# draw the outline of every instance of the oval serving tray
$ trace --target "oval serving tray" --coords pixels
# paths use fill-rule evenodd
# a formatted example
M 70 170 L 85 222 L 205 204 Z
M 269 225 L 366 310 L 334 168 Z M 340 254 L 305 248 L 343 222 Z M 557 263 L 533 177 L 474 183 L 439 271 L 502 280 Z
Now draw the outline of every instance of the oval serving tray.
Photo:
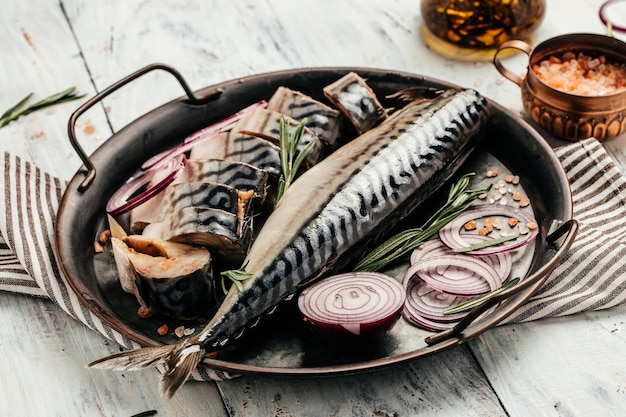
M 70 140 L 83 159 L 87 170 L 79 170 L 68 185 L 58 212 L 55 234 L 57 255 L 62 273 L 82 303 L 107 324 L 123 335 L 144 346 L 177 342 L 177 336 L 158 336 L 155 329 L 167 322 L 171 330 L 178 325 L 201 328 L 201 324 L 137 318 L 137 300 L 121 290 L 110 253 L 96 254 L 92 246 L 100 232 L 107 228 L 105 206 L 108 199 L 150 156 L 179 144 L 188 135 L 262 99 L 267 100 L 279 86 L 287 86 L 325 102 L 321 89 L 352 70 L 363 76 L 386 106 L 393 106 L 385 97 L 403 89 L 420 86 L 453 89 L 456 85 L 414 74 L 366 68 L 341 67 L 298 69 L 256 75 L 225 82 L 192 93 L 175 70 L 159 63 L 142 69 L 113 85 L 81 106 L 70 118 L 69 129 Z M 488 135 L 459 173 L 482 172 L 493 167 L 519 175 L 539 225 L 540 233 L 534 245 L 526 250 L 523 281 L 485 304 L 474 309 L 468 317 L 451 330 L 439 333 L 426 332 L 400 320 L 389 334 L 375 343 L 346 349 L 315 338 L 302 323 L 293 305 L 287 306 L 263 330 L 249 335 L 244 346 L 203 360 L 204 365 L 234 373 L 257 373 L 294 376 L 333 375 L 371 370 L 436 353 L 470 339 L 495 326 L 516 310 L 541 287 L 573 241 L 577 228 L 572 216 L 572 205 L 568 182 L 560 163 L 545 140 L 523 120 L 492 101 L 494 115 Z M 89 157 L 84 154 L 73 133 L 77 117 L 105 96 L 134 79 L 154 69 L 169 71 L 179 79 L 187 96 L 165 104 L 139 118 L 111 137 Z M 397 275 L 402 271 L 386 271 Z

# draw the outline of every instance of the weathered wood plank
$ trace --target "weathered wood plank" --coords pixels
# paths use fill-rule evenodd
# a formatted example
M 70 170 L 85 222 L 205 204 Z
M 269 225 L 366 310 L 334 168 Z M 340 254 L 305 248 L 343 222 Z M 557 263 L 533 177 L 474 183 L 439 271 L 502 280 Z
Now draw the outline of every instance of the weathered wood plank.
M 232 416 L 241 417 L 266 415 L 311 417 L 322 416 L 386 416 L 431 415 L 468 416 L 507 416 L 477 363 L 465 347 L 456 347 L 437 355 L 365 374 L 327 378 L 298 379 L 245 376 L 219 385 L 228 409 Z
M 0 363 L 0 416 L 129 416 L 148 410 L 157 410 L 159 415 L 184 417 L 191 416 L 222 416 L 225 411 L 216 387 L 212 383 L 190 384 L 169 403 L 158 397 L 159 374 L 155 370 L 139 373 L 121 373 L 87 369 L 84 365 L 94 359 L 117 352 L 119 348 L 82 324 L 70 318 L 60 308 L 49 301 L 0 292 L 0 349 L 5 356 Z
M 623 416 L 626 409 L 626 361 L 624 360 L 626 306 L 621 306 L 603 311 L 593 312 L 567 317 L 549 319 L 493 329 L 469 343 L 471 347 L 509 416 Z
M 38 0 L 34 2 L 10 2 L 4 5 L 0 20 L 0 36 L 3 40 L 0 46 L 3 64 L 0 68 L 0 83 L 2 90 L 0 105 L 0 114 L 32 92 L 33 96 L 31 103 L 73 86 L 84 94 L 93 95 L 94 91 L 87 71 L 68 24 L 58 2 Z M 8 150 L 29 160 L 35 160 L 42 169 L 66 179 L 75 173 L 82 163 L 69 144 L 67 136 L 67 119 L 84 99 L 30 114 L 0 130 L 0 150 Z M 84 147 L 89 153 L 111 135 L 102 108 L 97 108 L 80 121 L 77 134 Z M 94 124 L 99 128 L 91 134 L 84 134 L 83 127 Z

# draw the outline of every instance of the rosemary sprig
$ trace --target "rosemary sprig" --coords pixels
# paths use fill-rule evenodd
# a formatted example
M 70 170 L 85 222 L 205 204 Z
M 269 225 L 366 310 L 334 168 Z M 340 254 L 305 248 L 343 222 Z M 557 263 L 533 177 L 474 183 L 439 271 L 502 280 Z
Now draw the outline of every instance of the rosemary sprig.
M 518 232 L 513 234 L 504 236 L 483 241 L 464 247 L 460 248 L 456 248 L 452 250 L 455 253 L 463 253 L 470 252 L 498 245 L 519 238 L 520 234 Z
M 0 129 L 20 117 L 41 109 L 66 102 L 82 98 L 85 95 L 77 95 L 75 86 L 50 96 L 26 107 L 24 107 L 28 101 L 32 97 L 33 93 L 29 94 L 15 105 L 9 109 L 0 116 Z
M 463 176 L 452 186 L 445 204 L 436 212 L 420 227 L 406 230 L 392 237 L 374 249 L 356 264 L 355 270 L 366 271 L 377 271 L 413 250 L 434 235 L 444 226 L 454 219 L 469 207 L 479 195 L 489 192 L 491 185 L 482 189 L 468 190 L 470 178 L 475 173 L 468 173 Z
M 279 126 L 279 136 L 280 160 L 282 173 L 279 179 L 278 188 L 275 202 L 275 206 L 294 180 L 298 172 L 300 166 L 304 160 L 310 154 L 316 142 L 313 140 L 300 150 L 298 150 L 304 131 L 306 123 L 306 118 L 302 120 L 293 132 L 289 132 L 288 125 L 285 117 L 281 115 Z
M 252 274 L 246 271 L 247 262 L 240 268 L 232 270 L 224 271 L 220 273 L 222 291 L 226 294 L 228 292 L 228 288 L 226 286 L 226 281 L 227 279 L 231 281 L 233 285 L 235 285 L 240 292 L 244 291 L 242 282 L 249 278 Z
M 520 279 L 521 278 L 517 277 L 506 282 L 500 287 L 494 290 L 472 299 L 459 304 L 444 311 L 444 315 L 448 315 L 466 311 L 470 310 L 480 304 L 500 293 L 509 288 L 519 283 Z

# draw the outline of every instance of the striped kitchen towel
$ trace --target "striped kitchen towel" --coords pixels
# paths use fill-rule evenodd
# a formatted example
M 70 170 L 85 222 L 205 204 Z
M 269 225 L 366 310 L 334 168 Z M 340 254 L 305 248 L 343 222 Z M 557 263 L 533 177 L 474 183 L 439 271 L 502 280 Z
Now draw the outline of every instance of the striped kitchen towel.
M 556 149 L 556 154 L 560 159 L 570 181 L 574 205 L 574 217 L 580 224 L 578 235 L 570 250 L 538 293 L 508 318 L 507 322 L 529 321 L 545 317 L 568 315 L 583 311 L 604 309 L 624 303 L 626 299 L 626 181 L 600 143 L 593 138 Z M 54 256 L 53 235 L 55 215 L 66 183 L 43 172 L 34 165 L 6 152 L 1 162 L 3 175 L 0 187 L 4 196 L 0 201 L 0 290 L 50 298 L 71 316 L 126 348 L 138 347 L 134 343 L 106 325 L 80 303 L 60 272 Z M 231 378 L 227 373 L 203 369 L 192 374 L 195 380 L 217 380 Z

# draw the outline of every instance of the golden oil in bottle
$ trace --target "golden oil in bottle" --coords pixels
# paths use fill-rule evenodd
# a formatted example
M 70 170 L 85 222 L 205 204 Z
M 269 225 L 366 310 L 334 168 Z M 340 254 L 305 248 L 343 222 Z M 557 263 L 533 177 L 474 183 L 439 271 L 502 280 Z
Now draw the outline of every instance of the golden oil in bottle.
M 541 0 L 421 0 L 421 12 L 424 24 L 422 30 L 422 35 L 426 44 L 437 52 L 452 57 L 463 58 L 463 50 L 469 58 L 480 59 L 482 55 L 486 59 L 491 59 L 496 48 L 503 42 L 510 39 L 520 39 L 527 40 L 540 24 L 545 14 L 546 0 Z

